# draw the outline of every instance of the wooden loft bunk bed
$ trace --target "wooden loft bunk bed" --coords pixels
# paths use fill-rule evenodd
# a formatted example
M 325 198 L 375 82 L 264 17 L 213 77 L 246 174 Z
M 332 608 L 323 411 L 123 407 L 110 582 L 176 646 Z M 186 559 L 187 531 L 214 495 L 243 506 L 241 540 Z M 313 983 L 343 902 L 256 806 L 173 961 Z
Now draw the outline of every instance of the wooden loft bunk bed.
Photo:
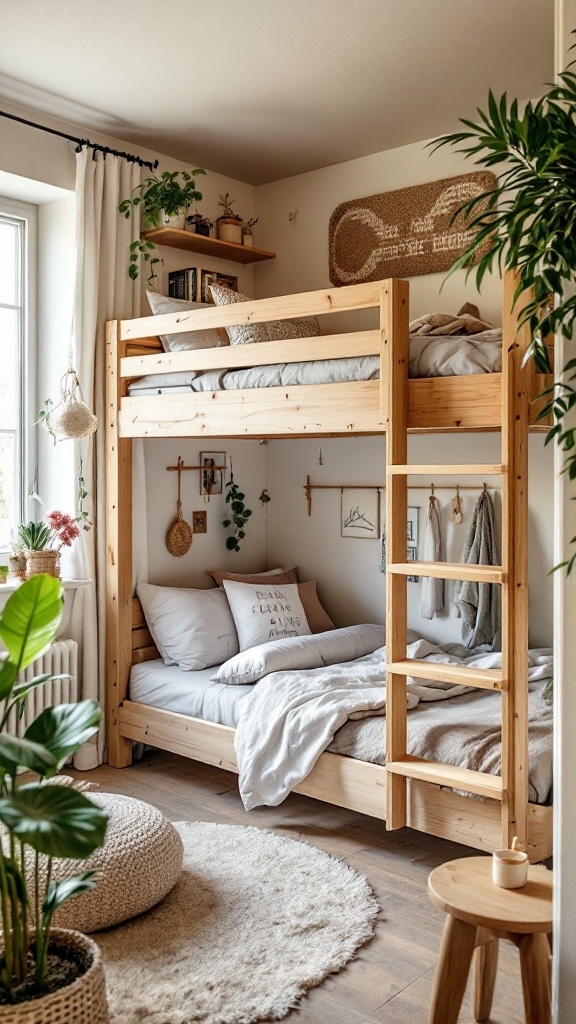
M 503 367 L 501 373 L 408 380 L 408 282 L 393 280 L 299 294 L 186 313 L 111 322 L 107 325 L 107 701 L 108 756 L 111 765 L 119 768 L 130 764 L 132 741 L 140 741 L 236 772 L 234 729 L 127 700 L 131 664 L 159 657 L 137 601 L 132 596 L 132 547 L 131 440 L 136 437 L 181 437 L 212 438 L 333 436 L 387 433 L 387 474 L 386 505 L 388 532 L 387 601 L 387 765 L 366 763 L 326 751 L 295 791 L 385 820 L 388 830 L 408 826 L 488 852 L 509 845 L 514 834 L 527 844 L 532 861 L 549 857 L 552 843 L 552 807 L 528 803 L 528 664 L 527 468 L 529 423 L 537 417 L 531 401 L 544 387 L 530 364 L 522 365 L 529 337 L 512 312 L 513 277 L 504 281 Z M 408 475 L 447 474 L 501 475 L 503 515 L 502 567 L 405 561 Z M 502 671 L 482 671 L 407 660 L 407 576 L 414 574 L 495 583 L 502 587 Z M 502 705 L 502 771 L 499 777 L 413 758 L 407 754 L 406 679 L 411 674 L 501 691 Z M 345 383 L 132 397 L 127 394 L 129 380 L 144 374 L 243 367 L 371 354 L 380 356 L 380 380 Z M 379 308 L 380 329 L 312 338 L 163 354 L 157 335 L 372 307 Z M 502 453 L 499 465 L 408 465 L 407 433 L 441 431 L 502 430 Z

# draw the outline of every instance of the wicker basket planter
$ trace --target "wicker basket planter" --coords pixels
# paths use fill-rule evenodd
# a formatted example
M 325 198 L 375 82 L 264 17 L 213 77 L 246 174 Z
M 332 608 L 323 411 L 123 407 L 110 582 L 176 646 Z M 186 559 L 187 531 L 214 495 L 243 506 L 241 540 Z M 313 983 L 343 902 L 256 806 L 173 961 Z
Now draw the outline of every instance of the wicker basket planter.
M 73 949 L 85 967 L 85 972 L 66 987 L 35 999 L 13 1004 L 0 1006 L 0 1024 L 109 1024 L 104 971 L 100 950 L 96 943 L 79 932 L 61 929 L 54 929 L 51 936 L 51 946 L 56 945 Z
M 59 578 L 60 574 L 59 557 L 59 551 L 51 549 L 36 551 L 26 551 L 26 563 L 25 578 L 28 579 L 33 576 L 41 574 L 46 574 L 55 578 Z
M 242 221 L 232 218 L 222 217 L 216 222 L 217 234 L 218 240 L 240 244 L 242 244 Z
M 10 578 L 24 580 L 26 573 L 26 557 L 23 555 L 14 555 L 9 557 L 8 562 L 9 574 Z

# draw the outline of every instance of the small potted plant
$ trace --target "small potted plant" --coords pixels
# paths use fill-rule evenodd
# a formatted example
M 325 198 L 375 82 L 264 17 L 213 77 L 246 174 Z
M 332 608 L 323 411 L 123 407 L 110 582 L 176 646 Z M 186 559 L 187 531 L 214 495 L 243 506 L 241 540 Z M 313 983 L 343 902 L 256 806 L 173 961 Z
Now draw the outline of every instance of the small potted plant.
M 251 218 L 244 223 L 242 230 L 242 240 L 244 245 L 251 247 L 253 246 L 253 233 L 252 229 L 258 222 L 258 218 Z
M 108 816 L 84 794 L 66 786 L 45 784 L 57 774 L 64 763 L 96 730 L 103 713 L 96 702 L 91 700 L 45 708 L 20 738 L 7 734 L 7 722 L 13 707 L 22 714 L 28 694 L 53 677 L 40 676 L 22 682 L 20 673 L 39 657 L 56 634 L 62 614 L 62 587 L 57 581 L 43 574 L 23 584 L 10 597 L 0 615 L 0 637 L 7 651 L 0 662 L 0 695 L 3 701 L 0 735 L 2 770 L 0 781 L 0 820 L 3 834 L 0 850 L 0 902 L 3 930 L 0 939 L 0 1024 L 109 1024 L 103 966 L 98 945 L 77 931 L 52 928 L 53 915 L 68 899 L 94 888 L 93 872 L 87 871 L 64 881 L 51 881 L 53 858 L 85 859 L 103 844 Z M 34 773 L 37 781 L 20 783 L 21 770 Z
M 223 214 L 216 219 L 217 236 L 219 240 L 238 244 L 242 244 L 242 218 L 233 211 L 232 207 L 235 201 L 230 199 L 230 195 L 227 191 L 224 196 L 220 195 L 218 205 L 223 208 Z
M 26 578 L 28 579 L 39 574 L 45 574 L 59 579 L 60 572 L 59 557 L 63 547 L 69 547 L 80 534 L 78 522 L 82 523 L 84 528 L 90 528 L 87 518 L 87 513 L 82 512 L 76 520 L 68 514 L 58 511 L 47 513 L 45 522 L 23 524 L 19 526 L 18 537 L 26 558 Z
M 117 209 L 128 219 L 141 206 L 142 224 L 145 229 L 168 226 L 184 229 L 186 215 L 191 204 L 202 199 L 202 193 L 196 189 L 195 176 L 206 173 L 204 169 L 198 168 L 191 172 L 183 171 L 165 171 L 158 175 L 149 176 L 134 189 L 132 196 L 122 201 Z M 138 278 L 140 258 L 149 263 L 152 272 L 150 280 L 155 277 L 154 265 L 161 262 L 159 258 L 151 256 L 156 247 L 150 240 L 138 239 L 131 243 L 129 258 L 129 274 L 132 279 Z
M 20 544 L 16 539 L 12 539 L 10 543 L 11 552 L 8 558 L 8 566 L 9 576 L 11 580 L 17 579 L 24 580 L 26 571 L 26 556 Z
M 186 216 L 185 227 L 189 230 L 206 237 L 210 237 L 210 231 L 213 226 L 212 222 L 197 211 L 196 213 Z

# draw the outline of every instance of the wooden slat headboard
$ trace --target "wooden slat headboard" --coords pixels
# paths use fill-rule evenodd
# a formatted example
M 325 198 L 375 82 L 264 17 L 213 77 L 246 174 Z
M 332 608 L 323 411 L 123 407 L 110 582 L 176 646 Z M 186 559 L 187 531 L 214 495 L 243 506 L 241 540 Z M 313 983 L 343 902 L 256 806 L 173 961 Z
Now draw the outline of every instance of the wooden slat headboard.
M 160 656 L 149 631 L 147 627 L 145 618 L 141 604 L 138 598 L 134 597 L 132 603 L 132 664 L 138 664 L 146 661 L 158 659 Z

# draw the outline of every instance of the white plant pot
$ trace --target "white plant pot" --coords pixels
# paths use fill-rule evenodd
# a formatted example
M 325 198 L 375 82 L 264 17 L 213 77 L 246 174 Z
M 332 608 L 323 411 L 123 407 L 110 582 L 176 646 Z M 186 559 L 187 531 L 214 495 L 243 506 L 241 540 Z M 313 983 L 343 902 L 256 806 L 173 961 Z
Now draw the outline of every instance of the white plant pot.
M 94 941 L 81 933 L 73 930 L 53 929 L 52 938 L 58 945 L 72 947 L 85 966 L 85 971 L 69 985 L 38 998 L 14 1004 L 0 1005 L 0 1024 L 75 1024 L 109 1024 L 109 1017 L 103 964 L 100 949 Z
M 176 215 L 170 216 L 167 215 L 164 210 L 161 210 L 159 216 L 159 227 L 167 227 L 184 230 L 186 212 L 185 210 Z
M 217 235 L 218 239 L 225 242 L 229 242 L 237 244 L 242 244 L 242 223 L 228 219 L 217 222 Z
M 253 247 L 253 235 L 251 234 L 243 234 L 243 242 L 244 246 L 251 247 Z

